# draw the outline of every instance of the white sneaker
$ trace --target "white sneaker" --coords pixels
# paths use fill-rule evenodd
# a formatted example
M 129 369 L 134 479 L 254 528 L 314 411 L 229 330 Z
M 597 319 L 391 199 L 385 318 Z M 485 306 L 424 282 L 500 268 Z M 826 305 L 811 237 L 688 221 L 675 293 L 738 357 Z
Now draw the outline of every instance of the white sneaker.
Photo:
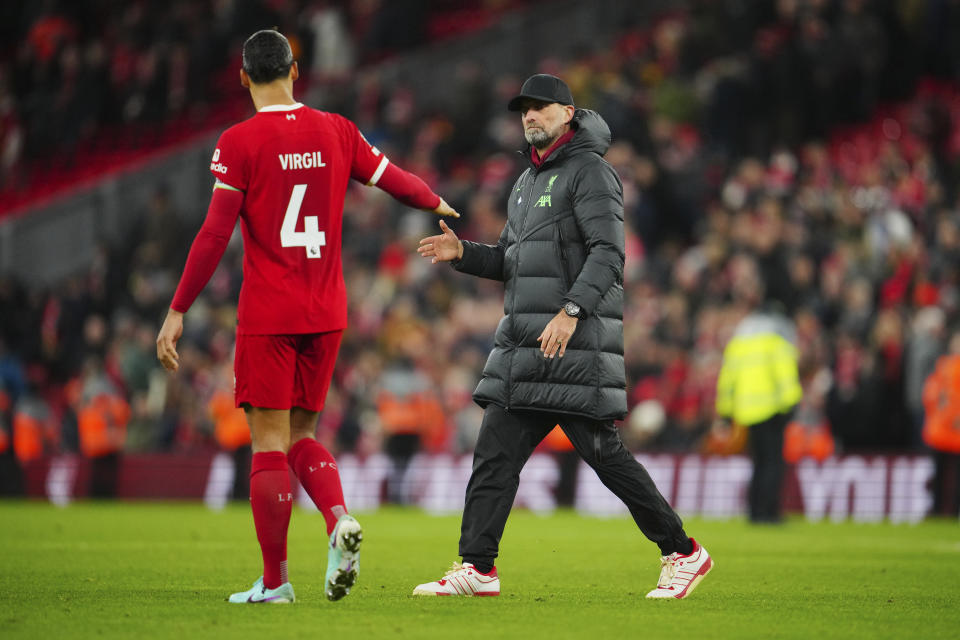
M 446 572 L 444 578 L 437 581 L 419 585 L 413 590 L 413 595 L 426 596 L 444 596 L 451 595 L 480 596 L 500 596 L 500 581 L 495 567 L 487 574 L 482 574 L 472 563 L 453 563 L 452 568 Z
M 713 568 L 713 562 L 708 552 L 692 538 L 693 550 L 689 555 L 682 555 L 675 553 L 660 558 L 662 566 L 657 588 L 647 594 L 645 598 L 671 598 L 682 599 L 688 596 L 696 587 L 703 578 Z
M 295 595 L 291 584 L 287 581 L 274 589 L 265 588 L 262 575 L 249 590 L 232 594 L 227 601 L 234 603 L 269 603 L 274 604 L 295 602 Z

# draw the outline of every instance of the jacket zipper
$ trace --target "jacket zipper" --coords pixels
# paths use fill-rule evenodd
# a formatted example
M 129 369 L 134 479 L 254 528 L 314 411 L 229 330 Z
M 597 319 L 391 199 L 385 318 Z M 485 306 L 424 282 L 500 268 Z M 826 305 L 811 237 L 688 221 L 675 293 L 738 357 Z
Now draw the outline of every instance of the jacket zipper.
M 521 243 L 524 231 L 529 215 L 529 200 L 534 189 L 537 174 L 539 173 L 535 168 L 527 174 L 529 182 L 522 194 L 521 204 L 525 209 L 523 220 L 517 236 L 517 245 Z M 505 410 L 510 411 L 512 392 L 512 382 L 513 360 L 516 356 L 517 349 L 520 345 L 516 345 L 513 350 L 507 373 L 507 385 L 506 387 L 507 397 Z M 516 299 L 516 289 L 515 287 L 511 300 L 511 322 L 514 322 L 516 315 L 515 307 Z M 519 275 L 520 265 L 520 249 L 518 245 L 516 260 L 516 274 Z
M 562 222 L 558 221 L 557 226 L 557 234 L 558 238 L 557 247 L 557 253 L 561 263 L 561 272 L 562 282 L 564 286 L 564 295 L 568 294 L 572 285 L 570 281 L 567 260 L 563 246 L 564 244 L 564 239 L 562 231 Z

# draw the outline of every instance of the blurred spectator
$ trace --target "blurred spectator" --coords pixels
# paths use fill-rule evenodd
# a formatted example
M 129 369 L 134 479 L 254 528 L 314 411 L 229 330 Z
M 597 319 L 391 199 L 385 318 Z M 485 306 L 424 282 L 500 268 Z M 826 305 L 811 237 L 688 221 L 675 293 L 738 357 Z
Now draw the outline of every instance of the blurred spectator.
M 749 520 L 755 523 L 776 523 L 782 519 L 780 499 L 784 472 L 784 431 L 802 397 L 802 389 L 799 381 L 795 330 L 788 319 L 779 313 L 754 307 L 738 325 L 724 351 L 722 368 L 717 381 L 716 412 L 724 431 L 733 426 L 746 429 L 753 469 L 748 494 Z
M 934 499 L 933 510 L 934 514 L 955 517 L 960 513 L 960 397 L 956 391 L 960 386 L 960 331 L 951 336 L 948 354 L 939 359 L 933 372 L 926 381 L 923 392 L 926 414 L 923 435 L 924 441 L 934 451 L 935 471 L 932 483 Z
M 783 457 L 788 464 L 795 464 L 804 459 L 811 459 L 822 462 L 836 453 L 836 444 L 824 411 L 825 393 L 830 384 L 828 372 L 820 370 L 810 377 L 801 375 L 801 382 L 804 389 L 804 394 L 784 432 Z
M 206 407 L 214 424 L 214 436 L 220 448 L 231 456 L 234 468 L 234 480 L 229 495 L 232 500 L 243 500 L 249 498 L 249 477 L 252 459 L 251 434 L 243 410 L 235 406 L 233 391 L 233 369 L 229 361 L 218 366 L 216 386 Z
M 90 495 L 95 498 L 112 498 L 118 495 L 119 464 L 126 437 L 126 429 L 130 416 L 130 407 L 106 375 L 101 360 L 91 356 L 86 362 L 81 376 L 70 383 L 72 397 L 77 417 L 80 451 L 83 455 L 91 460 L 91 480 Z
M 911 424 L 911 447 L 916 450 L 923 450 L 922 429 L 925 421 L 924 416 L 923 387 L 927 380 L 934 371 L 937 361 L 944 351 L 946 336 L 945 315 L 942 309 L 935 307 L 925 307 L 918 310 L 914 316 L 907 351 L 907 358 L 905 366 L 905 401 L 910 412 Z
M 23 133 L 20 118 L 17 111 L 15 98 L 11 91 L 4 67 L 0 64 L 0 192 L 13 185 L 16 178 L 16 170 L 23 148 Z
M 408 501 L 404 491 L 404 478 L 410 461 L 421 448 L 436 451 L 446 440 L 446 420 L 443 408 L 428 378 L 416 369 L 411 361 L 401 357 L 385 369 L 380 379 L 376 400 L 380 423 L 384 436 L 383 448 L 393 464 L 387 487 L 388 498 L 394 502 L 403 503 Z
M 158 255 L 166 268 L 178 268 L 184 263 L 189 246 L 183 239 L 189 236 L 189 232 L 185 227 L 180 213 L 173 208 L 169 185 L 164 185 L 156 190 L 145 211 L 138 219 L 135 229 L 131 232 L 129 246 L 140 251 Z M 126 262 L 133 259 L 133 255 L 124 257 Z
M 313 79 L 325 84 L 347 82 L 355 63 L 354 45 L 347 27 L 346 17 L 341 7 L 336 6 L 336 3 L 321 0 L 313 3 L 308 10 L 308 25 L 312 33 L 313 45 L 312 60 L 309 66 Z
M 24 487 L 22 470 L 15 455 L 13 444 L 12 411 L 13 403 L 10 395 L 6 390 L 2 382 L 0 385 L 0 496 L 15 496 L 24 494 Z
M 48 406 L 44 400 L 31 390 L 20 399 L 13 414 L 13 449 L 19 463 L 23 467 L 56 451 L 58 446 L 58 433 Z

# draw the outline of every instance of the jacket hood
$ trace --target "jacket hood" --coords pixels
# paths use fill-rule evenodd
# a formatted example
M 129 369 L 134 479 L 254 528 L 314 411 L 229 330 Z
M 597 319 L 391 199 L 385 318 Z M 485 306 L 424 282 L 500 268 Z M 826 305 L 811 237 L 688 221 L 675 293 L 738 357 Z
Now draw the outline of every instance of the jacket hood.
M 592 110 L 577 108 L 570 125 L 576 132 L 572 140 L 562 146 L 554 152 L 550 154 L 544 164 L 548 165 L 560 158 L 586 152 L 594 152 L 603 156 L 611 145 L 612 139 L 609 127 L 600 115 Z M 526 151 L 520 153 L 530 162 L 531 145 L 527 144 Z
M 577 135 L 566 145 L 568 153 L 595 152 L 603 156 L 611 145 L 612 139 L 609 127 L 602 117 L 596 112 L 591 110 L 577 108 L 571 123 L 571 127 L 577 130 Z

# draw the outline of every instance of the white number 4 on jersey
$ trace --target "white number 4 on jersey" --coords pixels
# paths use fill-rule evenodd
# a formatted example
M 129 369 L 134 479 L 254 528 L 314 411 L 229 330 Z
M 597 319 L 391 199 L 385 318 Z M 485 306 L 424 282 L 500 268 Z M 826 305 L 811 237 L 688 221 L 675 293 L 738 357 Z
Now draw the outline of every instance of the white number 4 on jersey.
M 317 216 L 304 216 L 304 231 L 295 231 L 307 185 L 299 184 L 294 186 L 283 220 L 280 233 L 281 247 L 304 247 L 308 259 L 321 257 L 321 247 L 325 246 L 325 232 L 319 230 Z

